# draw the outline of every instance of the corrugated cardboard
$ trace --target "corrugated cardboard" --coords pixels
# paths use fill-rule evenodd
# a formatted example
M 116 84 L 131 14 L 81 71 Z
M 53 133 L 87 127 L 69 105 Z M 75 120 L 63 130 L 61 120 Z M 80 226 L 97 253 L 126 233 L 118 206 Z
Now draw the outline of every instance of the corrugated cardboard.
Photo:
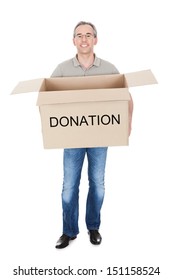
M 128 87 L 148 85 L 158 83 L 150 70 L 139 71 L 139 72 L 124 74 L 119 74 L 96 76 L 74 77 L 62 77 L 42 79 L 38 79 L 20 82 L 13 91 L 12 93 L 34 92 L 38 92 L 37 106 L 39 106 L 42 126 L 43 140 L 44 148 L 65 148 L 113 146 L 121 146 L 128 145 L 128 105 L 130 98 Z

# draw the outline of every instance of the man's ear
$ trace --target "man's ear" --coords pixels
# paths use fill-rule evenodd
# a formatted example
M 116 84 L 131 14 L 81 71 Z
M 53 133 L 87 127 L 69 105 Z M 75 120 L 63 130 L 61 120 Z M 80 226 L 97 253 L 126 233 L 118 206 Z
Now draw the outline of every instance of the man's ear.
M 98 40 L 97 36 L 94 40 L 95 40 L 94 43 L 94 45 L 96 45 L 98 41 Z
M 74 46 L 76 46 L 75 39 L 73 37 L 73 42 Z

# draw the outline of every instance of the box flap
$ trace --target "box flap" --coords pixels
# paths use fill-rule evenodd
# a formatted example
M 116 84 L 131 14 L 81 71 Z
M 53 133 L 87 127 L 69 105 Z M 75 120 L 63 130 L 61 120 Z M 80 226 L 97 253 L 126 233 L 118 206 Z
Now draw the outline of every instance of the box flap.
M 38 106 L 43 105 L 65 103 L 75 103 L 101 101 L 125 101 L 130 100 L 130 96 L 127 88 L 123 88 L 119 89 L 114 88 L 112 89 L 104 89 L 86 90 L 88 89 L 82 90 L 61 91 L 40 92 L 38 96 L 37 103 Z
M 152 70 L 145 70 L 141 71 L 135 72 L 124 74 L 125 82 L 125 86 L 128 87 L 142 86 L 145 85 L 156 84 L 157 82 L 157 81 L 152 72 L 150 71 Z
M 19 82 L 17 86 L 16 86 L 12 92 L 12 94 L 24 93 L 31 92 L 37 92 L 44 89 L 44 80 L 46 79 L 41 78 L 43 79 L 38 79 L 23 81 Z

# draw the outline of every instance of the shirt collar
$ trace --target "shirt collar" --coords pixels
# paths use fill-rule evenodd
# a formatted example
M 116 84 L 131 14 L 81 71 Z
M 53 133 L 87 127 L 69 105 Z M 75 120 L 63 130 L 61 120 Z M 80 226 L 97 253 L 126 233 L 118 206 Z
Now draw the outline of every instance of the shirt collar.
M 100 65 L 100 58 L 98 58 L 95 54 L 95 60 L 94 58 L 93 66 L 99 67 Z M 77 54 L 73 59 L 74 68 L 75 67 L 81 66 L 80 65 L 80 64 L 77 58 Z

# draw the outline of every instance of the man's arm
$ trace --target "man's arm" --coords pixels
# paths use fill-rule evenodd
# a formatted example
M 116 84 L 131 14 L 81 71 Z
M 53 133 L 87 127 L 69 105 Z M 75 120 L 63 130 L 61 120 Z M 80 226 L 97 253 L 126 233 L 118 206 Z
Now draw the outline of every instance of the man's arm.
M 62 76 L 61 69 L 60 65 L 58 65 L 53 72 L 51 76 L 51 78 L 57 77 L 61 77 Z
M 134 106 L 133 101 L 131 94 L 130 94 L 129 109 L 129 136 L 130 136 L 132 128 L 132 123 L 133 109 Z

